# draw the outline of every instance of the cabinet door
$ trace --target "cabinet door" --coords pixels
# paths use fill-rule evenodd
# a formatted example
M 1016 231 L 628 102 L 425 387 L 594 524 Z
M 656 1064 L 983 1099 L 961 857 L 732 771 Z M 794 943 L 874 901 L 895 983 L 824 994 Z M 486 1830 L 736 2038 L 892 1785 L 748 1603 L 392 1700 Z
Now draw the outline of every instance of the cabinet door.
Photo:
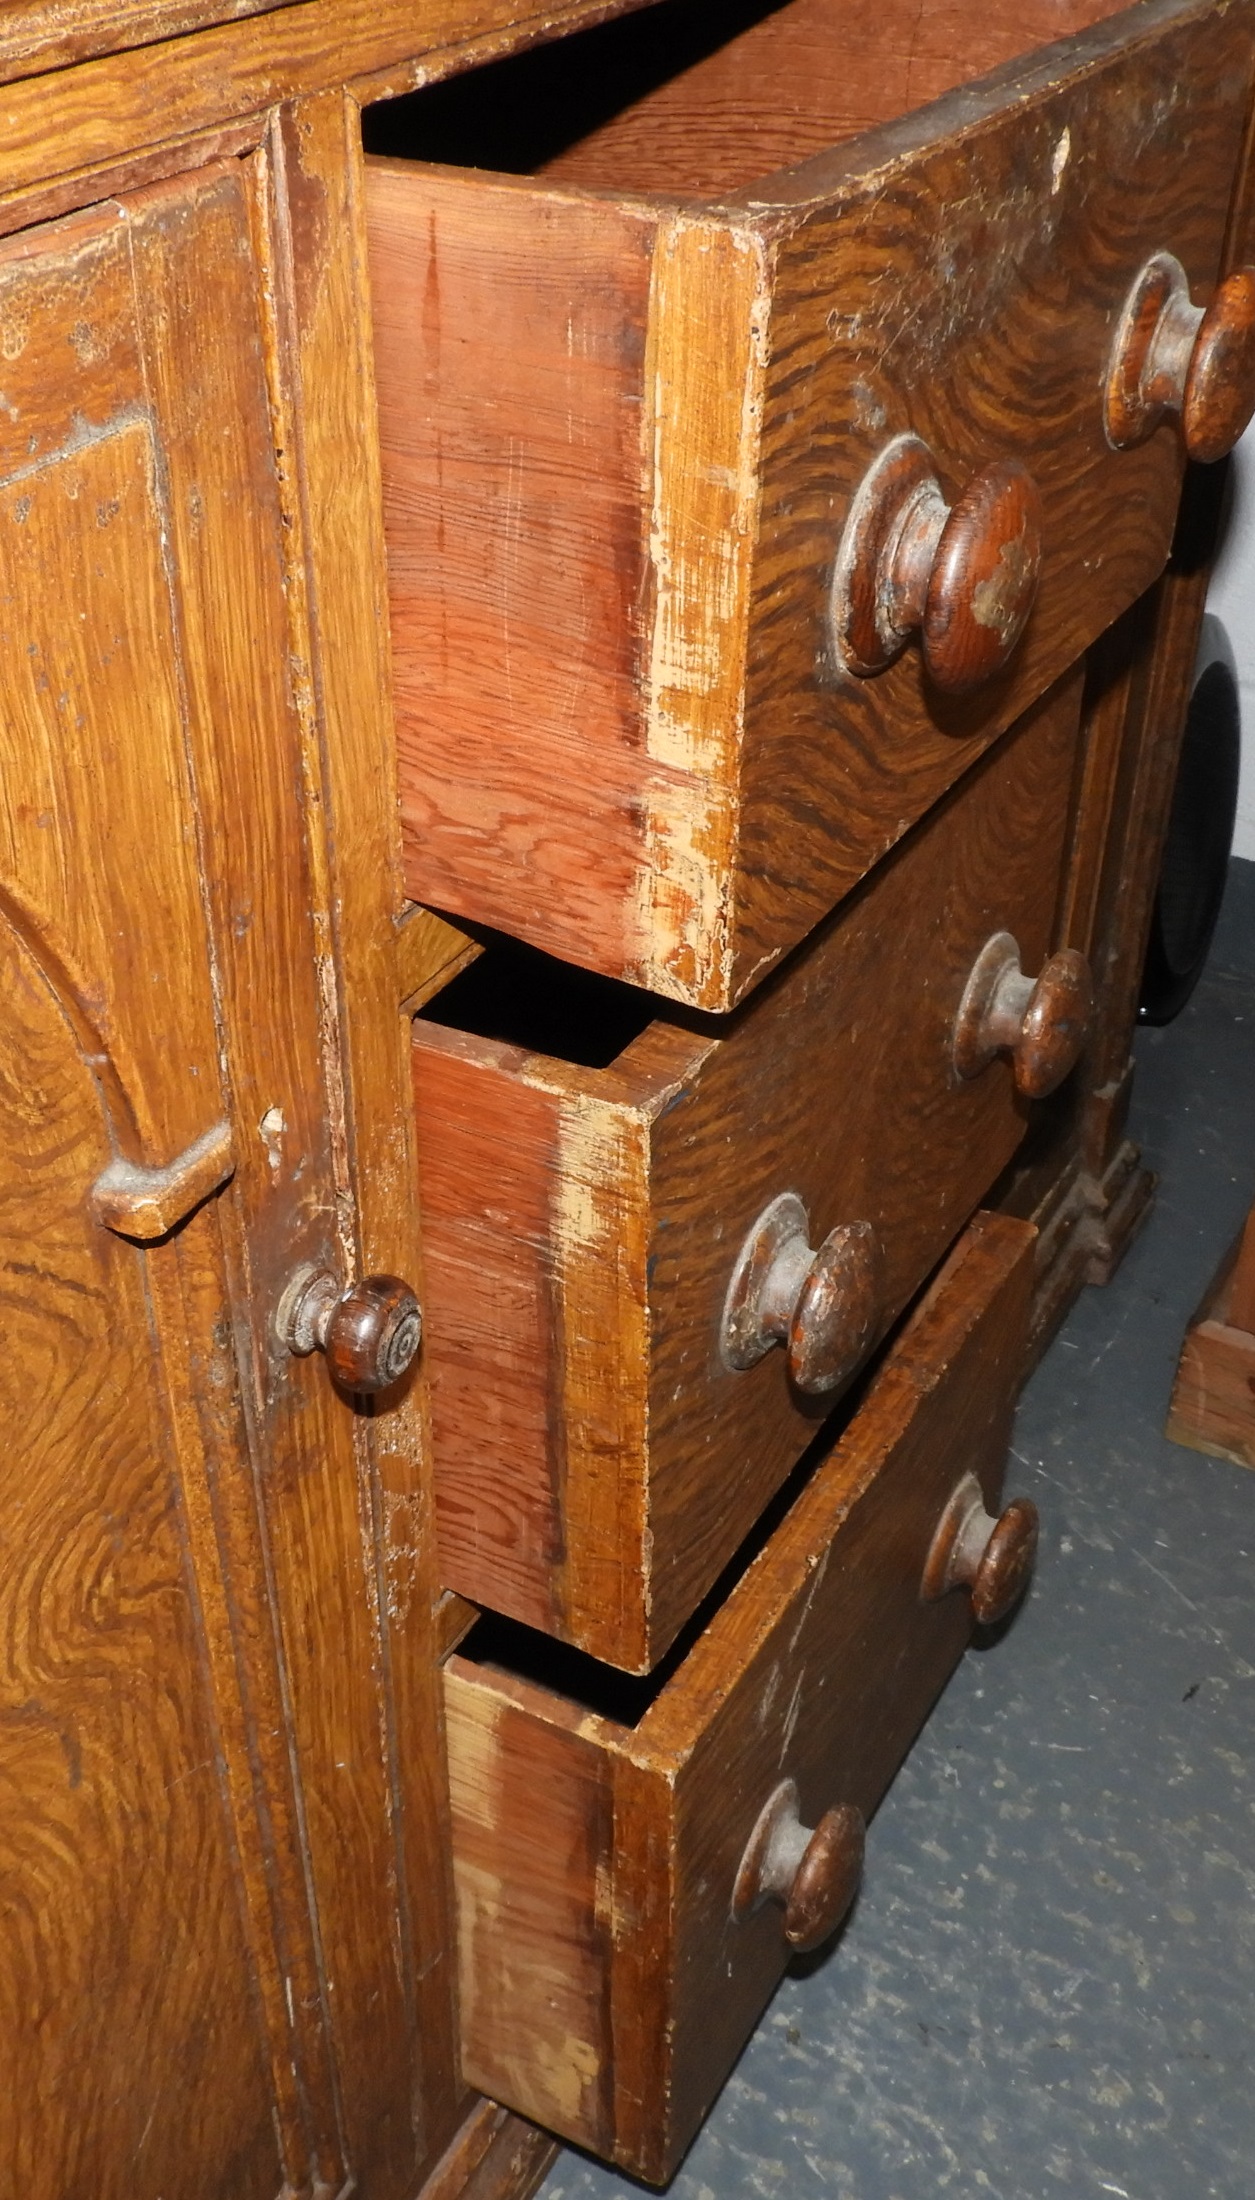
M 423 2157 L 415 1950 L 404 1895 L 380 1506 L 365 1426 L 315 1362 L 293 1361 L 274 1337 L 275 1302 L 294 1265 L 351 1265 L 354 1211 L 336 1113 L 335 988 L 309 769 L 313 707 L 276 328 L 272 166 L 255 150 L 28 232 L 0 247 L 0 1276 L 5 1346 L 0 1368 L 0 1907 L 0 2189 L 32 2199 L 271 2200 L 277 2190 L 409 2192 Z

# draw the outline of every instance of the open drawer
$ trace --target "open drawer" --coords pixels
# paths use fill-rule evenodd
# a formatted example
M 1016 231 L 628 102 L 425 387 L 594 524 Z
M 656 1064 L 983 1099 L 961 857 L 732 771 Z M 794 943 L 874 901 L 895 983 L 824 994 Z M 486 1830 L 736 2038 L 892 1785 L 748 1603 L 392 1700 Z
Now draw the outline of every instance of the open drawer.
M 575 2142 L 659 2183 L 672 2173 L 797 1945 L 809 1945 L 836 1920 L 857 1879 L 860 1821 L 870 1816 L 971 1633 L 973 1600 L 988 1617 L 1009 1605 L 1031 1562 L 1036 1530 L 1031 1506 L 1012 1505 L 994 1528 L 1013 1401 L 1023 1372 L 1033 1229 L 1006 1217 L 978 1216 L 910 1321 L 848 1428 L 688 1649 L 648 1682 L 635 1684 L 501 1623 L 482 1622 L 445 1669 L 465 2076 L 476 2087 Z M 764 1806 L 771 1805 L 781 1857 L 764 1857 Z
M 1051 954 L 1077 738 L 1079 686 L 1071 679 L 1034 710 L 734 1019 L 655 1016 L 649 998 L 549 964 L 530 977 L 527 954 L 504 944 L 490 951 L 414 1022 L 413 1070 L 425 1253 L 425 1363 L 431 1389 L 439 1567 L 444 1586 L 630 1670 L 646 1670 L 667 1650 L 860 1365 L 933 1269 L 1014 1153 L 1027 1122 L 1022 1048 L 956 1063 L 962 1006 L 989 941 L 1014 938 L 1054 1047 L 1036 1090 L 1062 1075 L 1084 1036 L 1069 978 L 1080 959 Z
M 1255 283 L 1243 278 L 1202 326 L 1221 262 L 1227 203 L 1250 100 L 1253 42 L 1250 0 L 1148 0 L 1109 21 L 1108 1 L 852 12 L 838 0 L 718 9 L 674 0 L 562 42 L 372 112 L 369 140 L 434 156 L 368 162 L 367 191 L 407 889 L 419 900 L 518 935 L 564 958 L 710 1010 L 731 1007 L 1158 574 L 1170 544 L 1186 441 L 1203 456 L 1231 441 L 1255 396 Z M 909 115 L 901 111 L 1066 30 L 1081 34 Z M 1160 309 L 1172 336 L 1156 354 L 1153 403 L 1139 398 Z M 1127 301 L 1151 261 L 1159 271 L 1129 324 Z

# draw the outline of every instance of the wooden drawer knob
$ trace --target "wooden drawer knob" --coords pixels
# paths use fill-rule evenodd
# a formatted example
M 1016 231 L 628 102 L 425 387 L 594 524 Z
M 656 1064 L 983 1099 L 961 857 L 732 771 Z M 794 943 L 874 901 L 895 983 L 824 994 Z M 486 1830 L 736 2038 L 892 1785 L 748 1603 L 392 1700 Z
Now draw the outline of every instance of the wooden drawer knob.
M 357 1394 L 385 1391 L 405 1373 L 418 1353 L 422 1332 L 422 1314 L 416 1295 L 402 1279 L 388 1275 L 370 1275 L 345 1288 L 334 1275 L 307 1267 L 292 1277 L 280 1303 L 276 1323 L 283 1342 L 299 1357 L 321 1349 L 337 1386 Z
M 1119 450 L 1143 442 L 1168 415 L 1179 414 L 1183 441 L 1190 459 L 1210 463 L 1228 454 L 1255 413 L 1255 268 L 1241 268 L 1222 281 L 1206 309 L 1192 304 L 1186 272 L 1172 254 L 1159 253 L 1143 266 L 1128 296 L 1113 345 L 1106 383 L 1105 425 L 1109 441 Z
M 979 1482 L 970 1474 L 957 1487 L 938 1526 L 926 1560 L 921 1593 L 926 1601 L 936 1600 L 962 1584 L 970 1588 L 973 1616 L 980 1625 L 991 1625 L 1005 1617 L 1022 1595 L 1035 1563 L 1039 1537 L 1039 1517 L 1035 1505 L 1027 1499 L 1014 1499 L 997 1518 L 987 1511 Z
M 881 671 L 918 631 L 927 670 L 937 687 L 956 695 L 981 685 L 1004 667 L 1019 640 L 1035 599 L 1041 564 L 1040 505 L 1033 479 L 1016 462 L 997 462 L 979 472 L 952 506 L 947 506 L 928 446 L 905 434 L 886 447 L 864 477 L 847 520 L 834 571 L 830 614 L 834 649 L 847 669 L 864 677 Z
M 1016 1090 L 1027 1099 L 1039 1099 L 1053 1091 L 1076 1064 L 1088 1036 L 1094 1008 L 1092 980 L 1086 959 L 1075 950 L 1066 949 L 1050 956 L 1036 980 L 1023 974 L 1017 941 L 1007 932 L 993 935 L 978 955 L 962 997 L 954 1032 L 953 1061 L 958 1075 L 966 1080 L 976 1075 L 1002 1050 L 1012 1057 Z
M 818 1946 L 836 1930 L 851 1906 L 862 1875 L 866 1827 L 860 1810 L 849 1804 L 827 1811 L 813 1830 L 800 1821 L 797 1785 L 788 1778 L 774 1790 L 755 1823 L 737 1872 L 732 1903 L 733 1916 L 739 1921 L 772 1899 L 784 1906 L 783 1935 L 793 1949 L 803 1953 Z
M 822 1394 L 837 1388 L 861 1362 L 878 1331 L 881 1309 L 880 1257 L 875 1232 L 866 1221 L 834 1227 L 817 1250 L 810 1247 L 807 1211 L 798 1196 L 788 1192 L 772 1202 L 757 1219 L 740 1250 L 725 1301 L 721 1337 L 724 1364 L 739 1372 L 755 1365 L 776 1343 L 786 1346 L 790 1379 L 806 1394 Z

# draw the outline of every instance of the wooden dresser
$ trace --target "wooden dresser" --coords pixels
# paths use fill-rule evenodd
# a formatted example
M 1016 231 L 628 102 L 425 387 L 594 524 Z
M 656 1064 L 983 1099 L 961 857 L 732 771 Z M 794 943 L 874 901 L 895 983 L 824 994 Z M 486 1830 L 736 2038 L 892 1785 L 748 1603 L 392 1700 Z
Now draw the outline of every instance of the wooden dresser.
M 0 1513 L 0 2200 L 524 2199 L 564 2136 L 655 2182 L 674 2169 L 790 1956 L 832 1933 L 856 1892 L 868 1820 L 972 1631 L 1010 1610 L 1032 1566 L 1036 1515 L 1001 1489 L 1010 1417 L 1024 1371 L 1080 1285 L 1111 1274 L 1152 1189 L 1124 1133 L 1137 988 L 1226 452 L 1255 403 L 1250 161 L 1255 0 L 1029 0 L 1012 7 L 495 0 L 13 0 L 0 17 L 0 638 L 6 670 L 0 809 L 0 1249 L 9 1466 Z

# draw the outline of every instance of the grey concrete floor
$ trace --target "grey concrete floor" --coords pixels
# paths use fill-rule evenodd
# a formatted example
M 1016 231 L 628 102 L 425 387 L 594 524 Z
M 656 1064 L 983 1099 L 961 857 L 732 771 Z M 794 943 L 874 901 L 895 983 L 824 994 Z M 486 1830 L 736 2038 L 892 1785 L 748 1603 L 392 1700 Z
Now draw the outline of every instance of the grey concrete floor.
M 1255 863 L 1235 864 L 1210 967 L 1188 1010 L 1173 1027 L 1141 1033 L 1133 1131 L 1162 1180 L 1156 1211 L 1109 1288 L 1086 1291 L 1025 1392 L 1017 1424 L 1009 1489 L 1034 1497 L 1044 1517 L 1043 1547 L 1033 1592 L 1001 1642 L 967 1655 L 873 1823 L 864 1888 L 847 1930 L 816 1970 L 785 1980 L 670 2190 L 680 2200 L 931 2200 L 941 2194 L 1024 2200 L 1111 2194 L 1122 2200 L 1246 2200 L 1255 2193 L 1255 1473 L 1168 1444 L 1162 1425 L 1184 1324 L 1255 1193 Z M 543 2200 L 609 2200 L 641 2191 L 619 2175 L 565 2152 L 543 2186 Z

